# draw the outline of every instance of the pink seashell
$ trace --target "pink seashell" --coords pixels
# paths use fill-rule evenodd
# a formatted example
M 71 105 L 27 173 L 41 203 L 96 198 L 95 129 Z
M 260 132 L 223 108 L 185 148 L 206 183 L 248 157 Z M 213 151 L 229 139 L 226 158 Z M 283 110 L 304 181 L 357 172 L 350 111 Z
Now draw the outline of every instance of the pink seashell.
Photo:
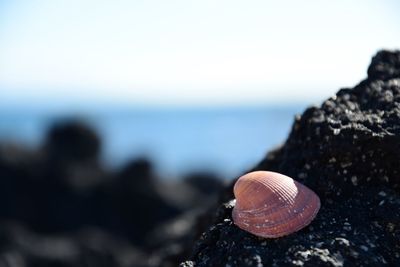
M 234 194 L 236 199 L 236 203 L 232 213 L 233 220 L 236 225 L 242 229 L 260 237 L 273 238 L 284 236 L 297 231 L 305 227 L 314 219 L 320 208 L 320 202 L 319 198 L 312 190 L 289 177 L 279 173 L 264 171 L 256 171 L 244 175 L 237 180 L 234 187 Z

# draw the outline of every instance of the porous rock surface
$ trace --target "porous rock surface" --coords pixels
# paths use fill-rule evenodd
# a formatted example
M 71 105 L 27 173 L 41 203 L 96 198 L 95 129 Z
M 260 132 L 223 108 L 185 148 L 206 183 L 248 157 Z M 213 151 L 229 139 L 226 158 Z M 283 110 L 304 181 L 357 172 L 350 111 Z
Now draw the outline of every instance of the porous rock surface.
M 302 115 L 296 117 L 290 134 L 284 145 L 268 154 L 253 170 L 271 170 L 285 174 L 303 183 L 315 191 L 321 197 L 321 209 L 315 220 L 307 227 L 294 234 L 276 239 L 265 239 L 256 237 L 240 229 L 233 224 L 231 214 L 234 203 L 231 184 L 222 197 L 226 202 L 219 207 L 211 224 L 196 243 L 190 260 L 183 262 L 180 266 L 336 266 L 400 266 L 400 51 L 380 51 L 373 58 L 368 71 L 368 77 L 353 88 L 339 90 L 337 94 L 323 102 L 321 106 L 307 108 Z

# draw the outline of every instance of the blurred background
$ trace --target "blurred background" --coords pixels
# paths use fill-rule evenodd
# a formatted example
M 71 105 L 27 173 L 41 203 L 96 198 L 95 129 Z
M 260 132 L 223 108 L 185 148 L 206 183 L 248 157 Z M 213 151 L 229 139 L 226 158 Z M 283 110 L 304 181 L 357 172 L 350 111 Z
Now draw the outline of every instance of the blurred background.
M 267 152 L 285 141 L 295 116 L 307 107 L 333 95 L 339 88 L 351 86 L 366 77 L 366 69 L 376 50 L 398 48 L 400 41 L 400 4 L 396 1 L 182 1 L 49 1 L 0 0 L 0 266 L 175 266 L 183 256 L 188 254 L 194 240 L 201 232 L 206 221 L 201 214 L 217 202 L 217 196 L 223 185 L 257 164 Z

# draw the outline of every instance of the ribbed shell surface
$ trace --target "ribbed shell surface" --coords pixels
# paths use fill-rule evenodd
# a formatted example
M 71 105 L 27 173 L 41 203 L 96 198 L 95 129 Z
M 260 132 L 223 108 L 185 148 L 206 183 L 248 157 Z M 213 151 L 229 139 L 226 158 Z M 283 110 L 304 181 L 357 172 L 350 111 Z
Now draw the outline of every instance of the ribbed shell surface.
M 269 238 L 274 238 L 284 236 L 300 230 L 309 224 L 317 214 L 320 207 L 320 201 L 318 196 L 310 189 L 289 177 L 275 172 L 259 171 L 255 171 L 247 174 L 239 178 L 234 187 L 234 194 L 236 199 L 236 203 L 232 213 L 234 223 L 240 228 L 258 236 Z

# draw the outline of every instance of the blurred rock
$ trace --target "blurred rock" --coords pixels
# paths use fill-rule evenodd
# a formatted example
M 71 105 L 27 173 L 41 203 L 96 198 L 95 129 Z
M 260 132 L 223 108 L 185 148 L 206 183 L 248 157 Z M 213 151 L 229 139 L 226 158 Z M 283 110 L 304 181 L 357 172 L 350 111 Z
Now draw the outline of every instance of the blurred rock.
M 233 224 L 231 214 L 234 202 L 228 202 L 220 206 L 211 225 L 198 240 L 189 261 L 184 262 L 180 266 L 373 266 L 400 266 L 400 164 L 400 70 L 400 51 L 381 51 L 373 59 L 368 71 L 369 77 L 353 88 L 340 90 L 335 96 L 327 100 L 319 107 L 310 107 L 300 116 L 296 117 L 292 130 L 285 144 L 267 156 L 254 170 L 274 170 L 290 176 L 312 188 L 320 197 L 322 206 L 316 218 L 309 226 L 298 232 L 278 239 L 264 239 L 256 237 L 240 229 Z M 222 197 L 225 199 L 233 199 L 232 184 Z
M 137 249 L 127 243 L 110 236 L 99 230 L 92 229 L 78 232 L 66 235 L 39 235 L 30 231 L 21 225 L 15 222 L 9 222 L 0 224 L 0 262 L 1 266 L 13 267 L 38 266 L 44 267 L 47 266 L 77 267 L 82 266 L 95 266 L 99 267 L 103 266 L 107 267 L 112 266 L 118 267 L 145 266 L 156 266 L 151 263 L 151 259 Z M 155 264 L 158 264 L 156 259 Z
M 218 182 L 213 180 L 216 176 L 209 174 L 196 178 L 193 185 L 181 180 L 168 181 L 160 179 L 155 173 L 153 165 L 149 159 L 141 158 L 132 160 L 117 170 L 107 170 L 100 161 L 101 142 L 95 131 L 83 123 L 75 121 L 65 121 L 57 124 L 50 129 L 42 149 L 32 150 L 17 145 L 0 144 L 0 266 L 24 267 L 49 266 L 150 266 L 175 266 L 182 260 L 198 232 L 192 230 L 199 214 L 216 201 Z M 209 190 L 205 185 L 210 182 Z
M 84 123 L 76 120 L 67 121 L 61 122 L 53 126 L 49 131 L 46 140 L 46 147 L 50 158 L 54 160 L 77 161 L 83 161 L 95 159 L 99 156 L 101 147 L 100 140 L 96 133 Z
M 143 244 L 146 235 L 157 225 L 180 214 L 184 211 L 178 207 L 170 204 L 172 203 L 158 192 L 163 189 L 162 184 L 154 175 L 151 163 L 147 160 L 143 159 L 139 159 L 129 163 L 117 176 L 110 184 L 105 184 L 104 187 L 111 210 L 109 212 L 112 217 L 111 222 L 112 227 L 122 235 L 126 235 L 137 244 Z
M 195 229 L 198 217 L 204 210 L 193 210 L 176 217 L 171 220 L 164 223 L 155 228 L 147 237 L 148 245 L 157 256 L 163 260 L 159 265 L 163 267 L 176 266 L 185 257 L 189 256 L 191 246 L 196 238 L 199 236 Z
M 202 193 L 206 195 L 211 195 L 218 194 L 223 187 L 223 180 L 219 177 L 212 173 L 202 172 L 195 172 L 187 175 L 183 180 L 187 183 L 195 188 Z
M 179 207 L 183 210 L 198 208 L 200 208 L 204 210 L 215 204 L 220 191 L 223 189 L 224 181 L 214 174 L 205 172 L 203 173 L 194 172 L 196 173 L 191 173 L 183 177 L 183 179 L 177 179 L 164 182 L 161 181 L 160 191 L 157 193 L 163 196 L 173 205 Z

